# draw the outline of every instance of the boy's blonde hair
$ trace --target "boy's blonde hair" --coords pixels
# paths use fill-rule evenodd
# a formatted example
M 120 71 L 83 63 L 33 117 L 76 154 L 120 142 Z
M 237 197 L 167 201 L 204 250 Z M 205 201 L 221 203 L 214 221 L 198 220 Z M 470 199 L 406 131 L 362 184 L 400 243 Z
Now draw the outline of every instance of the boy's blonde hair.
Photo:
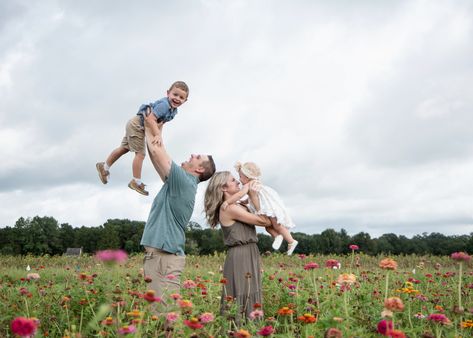
M 261 175 L 261 171 L 259 167 L 253 162 L 247 162 L 243 163 L 237 162 L 234 166 L 237 172 L 240 172 L 250 179 L 259 179 Z
M 189 95 L 189 88 L 185 82 L 181 81 L 177 81 L 173 83 L 169 89 L 170 90 L 175 87 L 176 88 L 178 88 L 186 92 L 188 97 Z

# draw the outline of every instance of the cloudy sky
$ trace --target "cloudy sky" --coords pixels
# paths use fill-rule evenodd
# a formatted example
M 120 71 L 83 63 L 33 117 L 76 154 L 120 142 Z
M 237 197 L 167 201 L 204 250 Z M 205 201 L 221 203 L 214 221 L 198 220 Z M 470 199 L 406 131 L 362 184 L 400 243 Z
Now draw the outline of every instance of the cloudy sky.
M 94 163 L 105 160 L 110 151 L 120 144 L 126 123 L 140 105 L 163 97 L 168 86 L 175 80 L 185 80 L 190 88 L 190 98 L 173 121 L 165 126 L 163 137 L 169 154 L 179 164 L 193 153 L 213 153 L 219 170 L 232 169 L 234 162 L 251 160 L 261 165 L 264 183 L 279 191 L 301 233 L 319 233 L 328 228 L 346 229 L 351 236 L 364 230 L 374 238 L 388 232 L 410 236 L 423 233 L 469 234 L 473 229 L 473 1 L 315 1 L 251 0 L 139 1 L 32 1 L 4 0 L 0 6 L 0 227 L 13 226 L 18 217 L 50 216 L 74 226 L 99 226 L 112 217 L 146 221 L 152 200 L 162 184 L 147 160 L 142 177 L 151 192 L 149 198 L 137 194 L 126 187 L 131 175 L 132 155 L 124 156 L 112 167 L 110 184 L 102 185 L 97 176 Z M 201 183 L 193 219 L 202 223 L 202 194 L 205 186 Z

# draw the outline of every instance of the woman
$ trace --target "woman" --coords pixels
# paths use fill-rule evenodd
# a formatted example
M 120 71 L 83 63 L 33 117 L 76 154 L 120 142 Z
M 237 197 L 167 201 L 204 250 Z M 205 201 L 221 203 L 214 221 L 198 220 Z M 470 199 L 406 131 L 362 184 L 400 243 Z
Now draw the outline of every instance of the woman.
M 256 243 L 258 242 L 255 226 L 270 226 L 271 222 L 269 218 L 251 213 L 243 206 L 239 204 L 228 205 L 225 210 L 221 207 L 224 202 L 240 190 L 240 183 L 227 171 L 223 171 L 214 174 L 210 180 L 205 195 L 205 210 L 208 223 L 213 228 L 220 224 L 223 232 L 224 242 L 228 249 L 224 265 L 223 274 L 226 281 L 222 294 L 221 312 L 224 313 L 225 298 L 230 295 L 239 306 L 238 318 L 240 314 L 247 317 L 254 309 L 256 303 L 262 304 L 262 290 L 260 260 L 260 254 Z M 256 194 L 250 188 L 249 194 Z

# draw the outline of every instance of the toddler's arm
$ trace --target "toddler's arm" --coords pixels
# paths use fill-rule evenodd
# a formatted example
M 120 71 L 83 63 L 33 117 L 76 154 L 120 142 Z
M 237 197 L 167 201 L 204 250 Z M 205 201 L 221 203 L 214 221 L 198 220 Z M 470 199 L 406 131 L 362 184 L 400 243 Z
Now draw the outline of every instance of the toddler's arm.
M 238 201 L 244 196 L 248 193 L 249 189 L 249 184 L 245 184 L 240 191 L 231 196 L 230 198 L 222 203 L 222 207 L 224 211 L 228 206 L 228 205 L 236 203 Z
M 251 202 L 256 210 L 256 211 L 260 211 L 260 203 L 259 199 L 258 192 L 260 188 L 259 186 L 259 182 L 255 181 L 251 181 L 249 184 L 249 190 L 248 194 Z

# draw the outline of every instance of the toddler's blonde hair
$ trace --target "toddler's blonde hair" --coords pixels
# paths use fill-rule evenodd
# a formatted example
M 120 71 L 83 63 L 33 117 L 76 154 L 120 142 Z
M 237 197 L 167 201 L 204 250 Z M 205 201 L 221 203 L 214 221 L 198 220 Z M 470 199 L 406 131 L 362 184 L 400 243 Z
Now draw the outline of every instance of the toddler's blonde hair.
M 241 162 L 237 162 L 234 166 L 237 172 L 240 172 L 250 179 L 259 179 L 261 176 L 261 171 L 259 167 L 253 162 L 246 162 L 242 164 Z

